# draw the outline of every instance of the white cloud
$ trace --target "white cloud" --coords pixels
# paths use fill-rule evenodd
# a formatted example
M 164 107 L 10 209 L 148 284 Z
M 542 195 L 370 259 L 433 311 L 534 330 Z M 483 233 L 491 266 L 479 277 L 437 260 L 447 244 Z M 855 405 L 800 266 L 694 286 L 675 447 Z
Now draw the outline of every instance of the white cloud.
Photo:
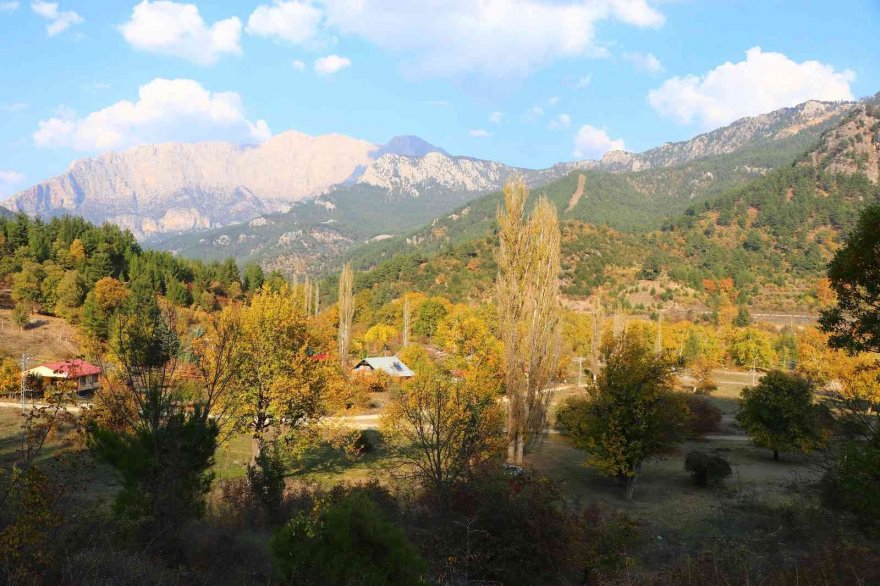
M 560 59 L 598 56 L 604 53 L 595 43 L 595 27 L 600 21 L 613 20 L 640 27 L 659 27 L 665 19 L 644 0 L 595 0 L 587 3 L 582 0 L 454 0 L 414 2 L 410 0 L 324 0 L 328 26 L 342 34 L 358 36 L 382 48 L 404 56 L 403 71 L 417 77 L 480 74 L 493 77 L 522 76 Z
M 0 3 L 0 11 L 14 11 L 18 9 L 21 3 L 17 1 L 5 1 Z
M 560 98 L 556 96 L 552 96 L 554 97 L 550 97 L 547 101 L 548 106 L 554 106 L 558 104 L 560 100 Z
M 468 132 L 468 136 L 480 138 L 485 138 L 490 136 L 490 134 L 487 130 L 483 129 L 473 129 Z
M 539 106 L 535 106 L 526 111 L 523 117 L 527 121 L 532 122 L 544 116 L 546 111 L 541 107 Z
M 274 0 L 272 5 L 259 5 L 250 16 L 247 23 L 246 32 L 252 35 L 264 37 L 297 45 L 305 43 L 317 35 L 322 13 L 318 8 L 307 2 Z
M 30 6 L 33 12 L 50 21 L 46 26 L 48 36 L 54 36 L 68 29 L 70 26 L 84 22 L 84 20 L 80 15 L 73 11 L 60 11 L 58 3 L 41 1 L 32 2 Z
M 316 72 L 322 75 L 331 75 L 343 69 L 351 66 L 351 62 L 349 58 L 336 55 L 331 55 L 320 58 L 315 61 L 314 68 Z
M 0 105 L 0 110 L 10 113 L 14 113 L 21 112 L 29 108 L 29 104 L 22 102 L 14 102 Z
M 8 195 L 16 190 L 16 188 L 23 184 L 26 178 L 24 174 L 16 171 L 6 170 L 0 170 L 0 197 Z
M 587 75 L 578 79 L 574 86 L 574 89 L 581 89 L 585 88 L 589 86 L 592 80 L 591 75 Z
M 571 116 L 566 113 L 562 113 L 552 119 L 548 124 L 548 128 L 553 129 L 557 129 L 566 128 L 570 126 L 571 122 Z
M 490 114 L 488 118 L 489 121 L 494 124 L 499 124 L 503 120 L 504 114 L 499 111 L 495 111 Z
M 608 135 L 606 130 L 597 128 L 590 125 L 584 125 L 579 130 L 575 136 L 574 140 L 575 148 L 573 156 L 578 158 L 599 159 L 606 153 L 613 150 L 624 150 L 625 147 L 623 139 L 612 140 Z
M 33 137 L 36 146 L 46 148 L 70 148 L 81 151 L 94 151 L 124 148 L 140 144 L 167 142 L 194 142 L 208 140 L 224 140 L 249 143 L 264 141 L 272 135 L 264 120 L 251 121 L 246 118 L 240 95 L 234 92 L 210 92 L 193 80 L 181 79 L 171 80 L 158 78 L 140 87 L 137 102 L 121 101 L 81 118 L 69 109 L 61 109 L 56 117 L 40 121 Z
M 304 71 L 306 66 L 304 62 L 301 60 L 294 60 L 292 63 L 293 70 L 294 69 L 298 71 Z
M 202 18 L 196 5 L 162 0 L 153 1 L 144 0 L 134 7 L 130 20 L 119 27 L 121 32 L 128 43 L 137 49 L 152 53 L 179 57 L 200 65 L 213 65 L 224 54 L 240 55 L 241 21 L 236 17 L 218 21 L 209 27 Z
M 746 51 L 746 59 L 737 63 L 724 63 L 702 76 L 691 75 L 670 78 L 648 94 L 648 102 L 657 112 L 685 124 L 696 123 L 706 129 L 718 127 L 742 117 L 756 115 L 784 107 L 790 107 L 811 99 L 822 100 L 852 100 L 853 96 L 850 86 L 856 75 L 850 70 L 836 71 L 833 66 L 814 61 L 795 62 L 782 53 L 762 51 L 759 46 Z
M 624 60 L 629 62 L 638 70 L 654 75 L 660 74 L 664 71 L 664 67 L 657 57 L 650 53 L 645 54 L 637 52 L 624 52 L 622 56 Z

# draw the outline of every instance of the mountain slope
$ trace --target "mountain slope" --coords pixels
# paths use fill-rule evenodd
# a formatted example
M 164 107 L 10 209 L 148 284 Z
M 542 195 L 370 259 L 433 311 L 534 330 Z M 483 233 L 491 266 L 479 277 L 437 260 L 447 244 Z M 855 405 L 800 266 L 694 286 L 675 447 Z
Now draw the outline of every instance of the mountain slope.
M 816 147 L 793 162 L 741 186 L 729 189 L 720 196 L 693 206 L 666 221 L 662 229 L 643 233 L 627 233 L 573 219 L 563 221 L 563 291 L 572 296 L 588 295 L 599 284 L 611 295 L 622 295 L 640 286 L 639 279 L 655 280 L 659 277 L 700 292 L 706 283 L 730 278 L 742 298 L 766 309 L 809 310 L 816 301 L 815 285 L 844 235 L 851 229 L 860 208 L 871 202 L 880 202 L 880 107 L 863 103 L 821 136 Z M 463 216 L 461 210 L 410 236 L 403 244 L 389 240 L 354 252 L 352 257 L 356 265 L 373 268 L 359 278 L 359 287 L 378 289 L 380 298 L 410 290 L 444 294 L 454 299 L 472 297 L 478 300 L 491 295 L 494 276 L 494 220 L 474 202 Z M 547 187 L 550 198 L 580 186 L 570 177 Z M 647 310 L 658 308 L 668 299 L 658 290 Z
M 286 214 L 267 215 L 250 224 L 154 241 L 150 244 L 184 254 L 216 259 L 228 256 L 260 261 L 273 268 L 317 273 L 337 265 L 340 252 L 348 252 L 368 264 L 416 245 L 442 244 L 447 234 L 456 241 L 476 236 L 492 222 L 500 196 L 496 191 L 514 173 L 521 174 L 532 187 L 540 186 L 556 202 L 566 218 L 606 224 L 620 230 L 648 230 L 658 228 L 666 216 L 681 212 L 694 202 L 712 198 L 732 186 L 741 185 L 795 158 L 815 143 L 822 131 L 852 109 L 854 104 L 808 102 L 799 106 L 744 120 L 685 142 L 659 147 L 641 154 L 609 153 L 603 160 L 560 164 L 545 170 L 516 169 L 501 164 L 462 157 L 449 157 L 437 150 L 419 157 L 385 154 L 343 185 L 329 190 L 320 199 L 333 209 L 296 206 Z M 331 223 L 335 235 L 329 247 L 307 236 L 314 230 L 323 235 Z M 410 234 L 412 229 L 432 219 L 432 225 Z M 455 230 L 446 224 L 457 223 Z

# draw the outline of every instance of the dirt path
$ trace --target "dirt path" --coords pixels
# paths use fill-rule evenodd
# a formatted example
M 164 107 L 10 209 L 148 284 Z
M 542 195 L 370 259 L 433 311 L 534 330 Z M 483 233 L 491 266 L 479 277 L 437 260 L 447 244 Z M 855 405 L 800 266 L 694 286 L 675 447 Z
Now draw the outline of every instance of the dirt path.
M 584 174 L 579 174 L 578 179 L 578 184 L 576 190 L 571 197 L 567 207 L 565 211 L 566 213 L 574 209 L 582 197 L 584 193 L 585 189 L 586 177 Z

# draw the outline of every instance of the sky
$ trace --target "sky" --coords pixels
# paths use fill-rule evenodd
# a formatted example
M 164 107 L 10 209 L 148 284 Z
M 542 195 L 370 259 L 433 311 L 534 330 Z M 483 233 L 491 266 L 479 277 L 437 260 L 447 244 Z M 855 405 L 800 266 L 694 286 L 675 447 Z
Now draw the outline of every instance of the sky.
M 600 157 L 610 149 L 639 152 L 666 142 L 684 140 L 737 119 L 814 99 L 849 100 L 880 92 L 880 0 L 361 0 L 197 0 L 193 2 L 108 0 L 0 0 L 0 199 L 65 170 L 73 160 L 143 144 L 172 141 L 224 140 L 255 144 L 291 128 L 312 135 L 339 133 L 382 144 L 395 135 L 414 134 L 451 152 L 529 168 L 544 168 L 560 161 Z

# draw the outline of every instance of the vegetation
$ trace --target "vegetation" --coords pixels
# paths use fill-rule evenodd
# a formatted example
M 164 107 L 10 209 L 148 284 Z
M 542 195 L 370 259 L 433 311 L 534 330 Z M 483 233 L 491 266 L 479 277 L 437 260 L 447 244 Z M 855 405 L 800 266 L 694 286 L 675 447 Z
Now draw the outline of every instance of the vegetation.
M 728 461 L 718 454 L 712 454 L 695 450 L 688 453 L 685 459 L 685 470 L 690 473 L 696 485 L 702 487 L 721 484 L 724 480 L 731 475 L 732 470 Z
M 626 499 L 631 500 L 644 462 L 668 455 L 674 446 L 684 438 L 688 414 L 687 408 L 681 397 L 673 392 L 672 362 L 666 357 L 656 355 L 643 342 L 633 335 L 624 334 L 609 345 L 604 354 L 604 367 L 595 384 L 589 390 L 589 398 L 572 398 L 558 413 L 558 422 L 572 438 L 576 445 L 589 453 L 587 464 L 617 479 L 624 488 Z
M 768 373 L 756 387 L 743 389 L 740 411 L 736 417 L 755 444 L 772 450 L 774 460 L 779 460 L 779 452 L 807 453 L 824 445 L 828 435 L 823 416 L 825 412 L 823 407 L 815 403 L 813 386 L 808 380 L 777 370 Z

